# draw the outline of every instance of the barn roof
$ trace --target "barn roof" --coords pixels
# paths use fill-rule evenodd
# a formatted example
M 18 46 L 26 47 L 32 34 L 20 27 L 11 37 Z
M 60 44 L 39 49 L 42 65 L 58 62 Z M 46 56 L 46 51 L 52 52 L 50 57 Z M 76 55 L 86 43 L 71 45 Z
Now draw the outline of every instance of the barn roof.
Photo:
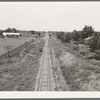
M 4 32 L 2 33 L 5 37 L 8 33 L 8 35 L 20 35 L 20 33 L 14 33 Z

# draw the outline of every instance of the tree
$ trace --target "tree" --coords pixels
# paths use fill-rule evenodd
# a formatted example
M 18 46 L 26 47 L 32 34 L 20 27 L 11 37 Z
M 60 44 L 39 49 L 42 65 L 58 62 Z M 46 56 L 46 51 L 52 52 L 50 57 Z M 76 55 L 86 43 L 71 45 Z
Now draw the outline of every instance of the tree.
M 85 39 L 86 38 L 90 36 L 92 36 L 93 32 L 94 34 L 94 28 L 93 30 L 92 26 L 90 26 L 84 25 L 86 26 L 82 29 L 82 33 L 81 38 Z
M 2 35 L 3 31 L 4 30 L 0 30 L 0 35 Z
M 64 34 L 61 38 L 62 42 L 70 42 L 70 35 L 71 34 L 68 33 Z
M 12 28 L 12 32 L 16 33 L 18 31 L 14 28 Z
M 4 31 L 5 32 L 12 32 L 12 30 L 13 29 L 9 28 Z
M 57 37 L 58 39 L 62 39 L 62 36 L 66 33 L 62 32 L 57 32 Z
M 72 38 L 74 41 L 78 41 L 80 37 L 80 33 L 77 31 L 75 29 L 72 33 Z
M 91 40 L 88 41 L 88 45 L 91 49 L 96 50 L 96 49 L 100 49 L 100 35 L 98 33 L 94 33 L 91 39 Z
M 41 34 L 42 33 L 38 32 L 38 36 L 41 36 Z
M 31 33 L 33 36 L 35 34 L 34 30 L 32 30 Z

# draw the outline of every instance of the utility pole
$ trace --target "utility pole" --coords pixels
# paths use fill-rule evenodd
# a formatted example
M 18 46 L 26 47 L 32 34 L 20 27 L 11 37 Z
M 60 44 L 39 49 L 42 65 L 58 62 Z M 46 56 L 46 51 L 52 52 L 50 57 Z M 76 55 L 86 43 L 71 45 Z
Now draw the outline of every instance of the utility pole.
M 8 57 L 7 55 L 8 59 L 8 62 L 12 61 L 10 59 L 10 49 L 12 49 L 12 46 L 4 46 L 4 49 L 7 49 L 7 53 Z
M 26 41 L 25 45 L 25 49 L 27 50 L 24 51 L 28 52 L 28 42 Z

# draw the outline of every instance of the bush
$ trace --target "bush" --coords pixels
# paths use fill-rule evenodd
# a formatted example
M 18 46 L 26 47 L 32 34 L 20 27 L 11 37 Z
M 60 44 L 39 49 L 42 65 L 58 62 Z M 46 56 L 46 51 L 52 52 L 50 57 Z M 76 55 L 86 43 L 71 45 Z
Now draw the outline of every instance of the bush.
M 85 52 L 83 50 L 79 50 L 80 54 L 85 55 Z
M 74 41 L 78 41 L 80 38 L 80 32 L 79 32 L 75 30 L 72 32 L 72 38 Z
M 66 33 L 62 32 L 58 32 L 57 34 L 57 38 L 59 39 L 63 38 L 61 37 Z
M 94 33 L 92 37 L 88 42 L 88 44 L 87 42 L 88 46 L 94 50 L 100 49 L 100 37 L 98 33 Z
M 87 58 L 90 59 L 94 59 L 99 60 L 100 58 L 100 56 L 96 55 L 98 54 L 92 53 L 88 55 Z
M 70 42 L 70 37 L 69 33 L 65 34 L 61 37 L 62 42 Z
M 100 50 L 95 50 L 94 52 L 98 55 L 100 55 Z
M 82 37 L 83 39 L 89 37 L 90 35 L 91 37 L 94 32 L 94 28 L 93 30 L 92 26 L 88 26 L 86 24 L 82 31 Z

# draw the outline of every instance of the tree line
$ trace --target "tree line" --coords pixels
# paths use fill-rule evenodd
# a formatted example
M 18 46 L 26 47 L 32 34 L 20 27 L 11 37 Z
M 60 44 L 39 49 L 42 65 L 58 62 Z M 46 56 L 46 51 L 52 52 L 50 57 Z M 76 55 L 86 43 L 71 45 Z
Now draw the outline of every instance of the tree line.
M 28 30 L 18 30 L 15 28 L 8 28 L 4 30 L 0 30 L 0 36 L 4 34 L 1 33 L 5 32 L 12 33 L 27 33 L 25 32 L 30 33 L 32 34 L 30 35 L 35 35 L 36 34 L 40 36 L 41 34 L 41 32 L 39 32 L 32 30 L 26 31 Z
M 87 44 L 91 49 L 95 50 L 100 49 L 100 32 L 97 32 L 93 30 L 95 29 L 91 26 L 89 26 L 85 25 L 83 29 L 80 31 L 75 30 L 72 32 L 65 32 L 67 33 L 63 32 L 56 32 L 56 35 L 58 39 L 59 39 L 64 43 L 68 43 L 72 41 L 74 41 L 78 43 L 82 43 L 85 44 L 85 40 L 87 39 Z

